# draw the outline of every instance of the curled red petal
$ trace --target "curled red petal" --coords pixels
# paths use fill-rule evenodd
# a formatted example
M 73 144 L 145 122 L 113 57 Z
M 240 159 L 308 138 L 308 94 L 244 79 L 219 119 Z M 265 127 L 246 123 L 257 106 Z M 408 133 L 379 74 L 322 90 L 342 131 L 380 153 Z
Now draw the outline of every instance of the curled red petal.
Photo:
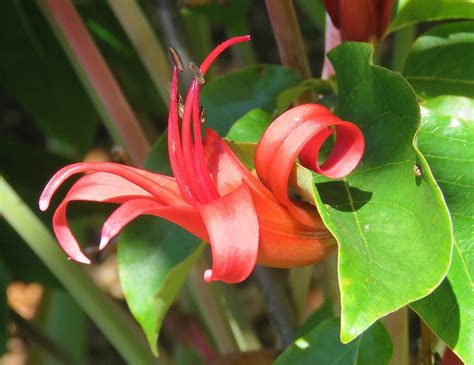
M 155 174 L 142 170 L 119 164 L 111 163 L 76 163 L 65 167 L 58 171 L 50 180 L 42 192 L 39 202 L 40 209 L 44 211 L 48 208 L 50 200 L 58 188 L 70 177 L 76 174 L 86 172 L 105 172 L 119 176 L 125 179 L 143 189 L 163 203 L 173 202 L 180 198 L 177 194 L 177 190 L 176 183 L 174 179 L 163 175 Z
M 255 158 L 255 165 L 257 173 L 262 181 L 274 194 L 278 201 L 287 206 L 295 217 L 308 226 L 318 225 L 319 218 L 309 210 L 303 208 L 297 203 L 290 200 L 288 196 L 288 182 L 290 173 L 296 158 L 300 155 L 300 160 L 303 165 L 323 175 L 333 178 L 343 177 L 352 171 L 361 160 L 364 148 L 364 138 L 358 127 L 351 123 L 340 120 L 327 109 L 319 105 L 313 104 L 306 104 L 294 108 L 283 114 L 270 125 L 262 137 L 257 147 Z M 328 127 L 335 127 L 336 133 L 336 142 L 328 159 L 321 167 L 318 163 L 318 156 L 319 150 L 325 139 L 329 137 L 333 131 Z
M 149 199 L 134 199 L 126 202 L 119 207 L 112 213 L 104 224 L 102 230 L 100 245 L 100 249 L 104 248 L 107 243 L 122 230 L 124 226 L 140 215 L 151 215 L 163 218 L 180 226 L 204 241 L 209 241 L 208 235 L 199 213 L 194 207 L 186 206 L 165 206 Z
M 82 251 L 77 241 L 71 231 L 68 225 L 67 219 L 66 212 L 68 201 L 63 201 L 58 207 L 55 212 L 53 218 L 53 230 L 58 241 L 61 247 L 68 257 L 78 262 L 89 264 L 90 262 L 89 258 L 86 257 Z
M 209 235 L 212 253 L 212 269 L 205 272 L 204 277 L 206 282 L 218 280 L 228 283 L 237 283 L 246 279 L 252 271 L 255 265 L 258 253 L 259 231 L 257 216 L 249 187 L 244 183 L 239 187 L 230 193 L 207 204 L 198 205 L 198 208 Z
M 67 220 L 67 206 L 70 201 L 88 201 L 117 203 L 119 204 L 131 199 L 153 197 L 149 193 L 120 177 L 109 173 L 98 172 L 83 176 L 73 185 L 64 199 L 56 210 L 53 219 L 53 230 L 59 243 L 62 248 L 70 258 L 76 261 L 84 263 L 91 263 L 81 250 L 80 246 L 69 228 Z

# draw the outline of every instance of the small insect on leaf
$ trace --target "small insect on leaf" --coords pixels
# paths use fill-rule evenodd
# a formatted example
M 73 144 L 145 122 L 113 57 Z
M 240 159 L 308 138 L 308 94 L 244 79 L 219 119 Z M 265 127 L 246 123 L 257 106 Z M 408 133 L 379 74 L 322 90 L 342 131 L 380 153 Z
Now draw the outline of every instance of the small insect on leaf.
M 415 176 L 417 176 L 418 177 L 422 175 L 422 171 L 421 167 L 417 164 L 416 163 L 413 167 L 413 172 L 414 170 Z

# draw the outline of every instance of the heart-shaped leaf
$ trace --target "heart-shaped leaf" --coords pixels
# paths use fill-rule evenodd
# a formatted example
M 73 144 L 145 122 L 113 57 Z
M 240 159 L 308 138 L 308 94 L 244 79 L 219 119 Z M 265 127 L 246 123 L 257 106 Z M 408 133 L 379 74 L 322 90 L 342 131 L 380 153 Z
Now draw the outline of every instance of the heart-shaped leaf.
M 206 120 L 206 126 L 211 128 L 221 135 L 226 135 L 232 124 L 250 110 L 255 108 L 259 108 L 270 113 L 276 108 L 276 98 L 282 91 L 297 85 L 301 80 L 300 76 L 293 71 L 281 66 L 269 65 L 258 65 L 250 67 L 215 78 L 202 89 L 201 96 L 201 103 L 205 106 Z
M 414 44 L 406 61 L 403 74 L 422 98 L 428 98 L 439 95 L 461 95 L 474 97 L 474 63 L 469 55 L 474 55 L 474 22 L 458 22 L 443 25 L 433 28 L 418 38 Z
M 372 49 L 368 43 L 345 43 L 329 53 L 329 57 L 336 71 L 339 94 L 339 105 L 336 113 L 343 119 L 357 124 L 364 134 L 366 145 L 363 161 L 354 172 L 341 181 L 331 181 L 316 177 L 315 201 L 323 221 L 339 242 L 339 261 L 338 265 L 342 312 L 341 317 L 341 338 L 343 342 L 351 341 L 381 317 L 427 295 L 438 286 L 448 271 L 452 247 L 452 234 L 451 223 L 445 203 L 425 160 L 412 143 L 419 124 L 419 109 L 415 94 L 405 79 L 397 73 L 370 64 Z
M 380 365 L 388 364 L 392 354 L 392 346 L 390 337 L 381 323 L 377 322 L 355 340 L 349 344 L 342 344 L 339 339 L 340 323 L 339 318 L 331 318 L 322 322 L 311 331 L 299 338 L 282 353 L 274 363 L 274 365 L 311 365 L 315 364 L 322 365 L 328 364 L 349 365 L 363 365 L 367 364 Z
M 466 98 L 439 97 L 430 101 L 424 105 L 424 116 L 421 130 L 418 137 L 418 146 L 428 160 L 433 173 L 441 188 L 451 213 L 454 229 L 454 248 L 451 266 L 446 279 L 433 293 L 412 305 L 413 309 L 421 316 L 436 334 L 451 347 L 458 356 L 467 364 L 474 363 L 473 341 L 474 337 L 474 242 L 473 231 L 474 209 L 474 120 L 471 115 L 474 111 L 474 101 Z M 470 105 L 470 113 L 466 113 L 468 108 L 462 108 L 463 104 L 466 107 Z M 463 115 L 472 119 L 462 119 Z
M 393 31 L 410 24 L 425 21 L 431 21 L 449 19 L 464 19 L 469 18 L 474 19 L 474 2 L 471 0 L 430 0 L 428 4 L 425 0 L 399 0 L 396 15 L 390 25 L 389 31 Z

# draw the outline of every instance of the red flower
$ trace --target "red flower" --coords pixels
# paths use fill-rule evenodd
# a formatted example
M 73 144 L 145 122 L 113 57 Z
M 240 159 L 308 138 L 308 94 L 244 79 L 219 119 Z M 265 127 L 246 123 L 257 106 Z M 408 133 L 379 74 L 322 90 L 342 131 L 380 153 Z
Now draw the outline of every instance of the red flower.
M 287 194 L 288 180 L 292 166 L 299 155 L 302 164 L 330 177 L 341 177 L 354 169 L 362 157 L 364 145 L 362 134 L 356 126 L 332 115 L 328 109 L 319 105 L 308 104 L 291 109 L 273 122 L 260 141 L 256 154 L 256 169 L 261 181 L 247 170 L 226 144 L 214 131 L 207 129 L 205 140 L 200 139 L 202 119 L 199 103 L 200 80 L 217 56 L 234 43 L 248 41 L 250 36 L 232 38 L 215 48 L 204 61 L 189 89 L 185 102 L 180 134 L 178 108 L 178 67 L 174 67 L 172 80 L 168 132 L 169 156 L 174 178 L 115 163 L 78 163 L 66 167 L 56 173 L 45 188 L 40 199 L 40 209 L 47 209 L 50 199 L 59 186 L 72 175 L 84 172 L 92 172 L 78 179 L 54 213 L 53 228 L 60 245 L 70 258 L 85 263 L 91 262 L 82 252 L 67 224 L 66 208 L 69 201 L 95 201 L 121 204 L 102 226 L 101 249 L 130 221 L 143 214 L 159 216 L 177 224 L 211 245 L 213 261 L 212 270 L 207 270 L 204 275 L 205 281 L 219 280 L 236 284 L 249 276 L 256 262 L 273 267 L 295 267 L 319 261 L 335 248 L 335 242 L 323 225 L 314 207 L 292 201 Z M 317 155 L 323 141 L 333 133 L 336 129 L 337 139 L 329 159 L 320 167 L 317 162 Z
M 342 41 L 358 41 L 362 42 L 375 41 L 382 38 L 387 27 L 390 19 L 393 4 L 393 0 L 324 0 L 325 7 L 330 16 L 333 23 L 341 32 Z

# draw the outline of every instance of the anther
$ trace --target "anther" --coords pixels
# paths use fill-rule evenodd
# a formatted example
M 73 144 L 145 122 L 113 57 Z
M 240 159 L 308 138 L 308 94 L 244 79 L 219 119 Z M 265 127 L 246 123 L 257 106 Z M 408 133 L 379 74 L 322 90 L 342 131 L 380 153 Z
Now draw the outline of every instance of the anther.
M 179 72 L 183 72 L 184 70 L 184 66 L 181 58 L 178 52 L 173 47 L 169 47 L 168 50 L 170 56 L 174 64 L 177 68 Z
M 205 83 L 204 75 L 203 74 L 195 63 L 191 61 L 188 66 L 190 71 L 192 74 L 194 79 L 201 85 Z

